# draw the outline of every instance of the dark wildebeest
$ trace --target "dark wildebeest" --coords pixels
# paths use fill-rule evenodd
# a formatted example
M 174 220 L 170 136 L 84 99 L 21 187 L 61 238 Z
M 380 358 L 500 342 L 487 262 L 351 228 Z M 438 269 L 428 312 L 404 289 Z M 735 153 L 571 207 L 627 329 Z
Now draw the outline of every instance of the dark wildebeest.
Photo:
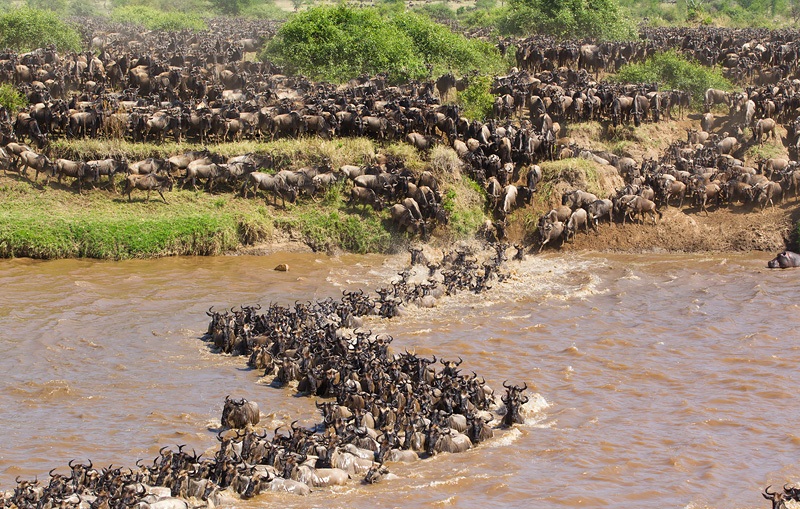
M 221 419 L 221 424 L 229 428 L 236 429 L 244 428 L 248 425 L 256 425 L 260 420 L 260 414 L 258 406 L 255 402 L 251 402 L 245 399 L 237 400 L 233 400 L 226 396 L 225 402 Z
M 116 193 L 116 187 L 114 181 L 114 175 L 118 173 L 128 173 L 128 164 L 126 159 L 121 159 L 107 158 L 109 159 L 87 161 L 87 166 L 91 171 L 95 172 L 98 180 L 100 176 L 108 176 L 108 183 Z

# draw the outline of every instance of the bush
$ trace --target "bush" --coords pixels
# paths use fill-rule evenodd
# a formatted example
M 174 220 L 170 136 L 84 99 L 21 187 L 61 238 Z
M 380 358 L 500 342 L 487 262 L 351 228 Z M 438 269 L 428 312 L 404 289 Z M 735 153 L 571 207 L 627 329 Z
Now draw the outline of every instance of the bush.
M 100 12 L 95 3 L 90 0 L 72 0 L 67 7 L 67 12 L 70 16 L 81 17 L 96 17 L 100 15 Z
M 462 114 L 467 118 L 471 120 L 483 120 L 491 116 L 494 98 L 490 91 L 492 81 L 491 77 L 484 75 L 480 75 L 470 79 L 470 84 L 463 92 L 459 93 L 458 101 L 462 108 Z
M 674 50 L 657 54 L 640 64 L 628 64 L 622 67 L 614 78 L 615 81 L 627 83 L 659 83 L 660 89 L 675 89 L 691 92 L 694 104 L 701 104 L 704 99 L 704 93 L 709 88 L 716 88 L 730 91 L 734 87 L 721 73 L 718 68 L 710 68 L 689 60 Z
M 28 99 L 11 84 L 2 84 L 0 87 L 0 106 L 4 107 L 13 115 L 28 104 Z
M 132 23 L 138 24 L 150 30 L 173 31 L 189 30 L 196 31 L 201 31 L 207 29 L 206 23 L 198 16 L 181 12 L 164 12 L 147 6 L 139 5 L 130 5 L 114 8 L 111 16 L 113 21 Z
M 545 33 L 561 38 L 595 38 L 607 40 L 631 40 L 636 37 L 635 25 L 623 16 L 616 0 L 509 0 L 510 8 L 498 25 L 502 32 L 521 35 L 532 32 Z
M 0 15 L 0 47 L 7 48 L 22 52 L 49 45 L 55 45 L 59 51 L 81 51 L 81 40 L 79 34 L 72 28 L 60 20 L 54 12 L 28 8 L 19 8 Z
M 502 61 L 496 48 L 484 41 L 468 40 L 420 14 L 397 12 L 384 15 L 376 8 L 359 9 L 341 5 L 315 7 L 295 16 L 281 27 L 277 35 L 265 48 L 262 57 L 283 66 L 290 72 L 303 74 L 312 78 L 340 82 L 365 74 L 387 73 L 391 82 L 428 77 L 429 67 L 435 75 L 451 69 L 461 73 L 478 68 L 488 73 L 502 70 Z
M 37 9 L 51 11 L 58 13 L 64 13 L 67 8 L 67 4 L 66 0 L 27 0 L 26 4 L 28 8 Z
M 425 15 L 438 22 L 452 21 L 456 19 L 456 12 L 445 3 L 443 2 L 434 2 L 436 3 L 424 4 L 415 8 L 414 11 Z
M 239 15 L 253 5 L 254 0 L 210 0 L 213 7 L 221 14 L 235 16 Z
M 251 5 L 242 11 L 242 16 L 249 18 L 273 20 L 285 20 L 288 16 L 288 12 L 283 10 L 273 2 L 264 2 Z

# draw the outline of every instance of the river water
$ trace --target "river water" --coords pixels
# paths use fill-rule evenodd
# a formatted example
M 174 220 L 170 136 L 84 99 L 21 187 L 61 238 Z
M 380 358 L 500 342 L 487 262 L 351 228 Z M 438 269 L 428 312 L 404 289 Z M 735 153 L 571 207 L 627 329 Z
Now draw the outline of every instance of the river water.
M 565 255 L 542 256 L 508 264 L 513 276 L 483 295 L 464 294 L 444 298 L 434 309 L 412 309 L 402 318 L 369 321 L 368 328 L 393 334 L 392 348 L 464 361 L 460 368 L 483 375 L 497 389 L 504 380 L 527 383 L 534 396 L 530 421 L 470 451 L 391 468 L 400 478 L 372 486 L 357 485 L 317 490 L 309 497 L 268 494 L 242 505 L 247 508 L 276 502 L 286 507 L 486 507 L 657 507 L 763 508 L 770 504 L 759 495 L 763 486 L 800 480 L 800 405 L 795 397 L 800 383 L 799 308 L 800 272 L 766 270 L 766 255 Z M 309 425 L 320 420 L 312 399 L 292 397 L 290 391 L 264 387 L 255 371 L 246 370 L 245 359 L 214 355 L 199 338 L 207 326 L 207 307 L 315 299 L 340 295 L 342 289 L 375 288 L 401 270 L 408 257 L 344 256 L 331 258 L 315 254 L 280 254 L 263 257 L 176 258 L 125 262 L 0 260 L 0 370 L 4 375 L 0 398 L 0 489 L 13 488 L 15 476 L 44 478 L 53 466 L 66 473 L 67 461 L 91 459 L 96 466 L 132 466 L 138 459 L 153 460 L 161 446 L 185 444 L 199 452 L 212 448 L 225 395 L 258 401 L 267 425 L 274 427 L 297 419 Z M 271 270 L 277 263 L 289 263 L 290 273 Z

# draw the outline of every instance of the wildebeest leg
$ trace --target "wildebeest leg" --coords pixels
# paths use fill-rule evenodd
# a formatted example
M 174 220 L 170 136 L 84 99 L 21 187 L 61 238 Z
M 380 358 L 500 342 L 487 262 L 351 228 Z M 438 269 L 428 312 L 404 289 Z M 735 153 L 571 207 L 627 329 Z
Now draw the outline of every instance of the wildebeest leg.
M 161 189 L 157 189 L 158 192 L 165 204 L 167 204 L 165 197 L 162 192 Z M 149 194 L 149 191 L 148 192 Z
M 147 190 L 146 199 L 146 203 L 149 203 L 150 194 L 151 190 L 149 189 Z

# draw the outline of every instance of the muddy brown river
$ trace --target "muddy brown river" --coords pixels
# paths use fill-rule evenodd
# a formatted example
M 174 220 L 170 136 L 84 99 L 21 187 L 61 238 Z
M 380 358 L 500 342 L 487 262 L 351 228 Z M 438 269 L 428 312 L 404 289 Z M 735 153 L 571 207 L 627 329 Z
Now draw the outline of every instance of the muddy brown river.
M 445 298 L 434 309 L 410 309 L 403 318 L 369 321 L 368 328 L 393 334 L 393 349 L 464 360 L 461 368 L 481 374 L 496 388 L 505 380 L 528 383 L 532 393 L 529 423 L 504 432 L 469 452 L 391 467 L 400 478 L 372 486 L 351 485 L 317 490 L 308 497 L 266 494 L 240 506 L 249 509 L 273 503 L 288 507 L 345 507 L 349 509 L 384 507 L 574 507 L 769 508 L 759 491 L 764 487 L 800 479 L 800 405 L 796 397 L 799 385 L 800 272 L 764 269 L 768 255 L 545 255 L 509 265 L 514 277 L 479 296 L 467 293 Z M 0 489 L 13 488 L 15 476 L 44 478 L 53 466 L 66 473 L 67 461 L 91 459 L 96 466 L 133 466 L 137 459 L 153 460 L 162 445 L 186 444 L 200 452 L 216 446 L 215 434 L 225 395 L 257 401 L 269 427 L 299 419 L 309 425 L 320 420 L 312 399 L 293 397 L 291 390 L 266 387 L 241 359 L 212 354 L 199 338 L 207 326 L 207 307 L 317 299 L 361 287 L 373 290 L 401 270 L 408 257 L 279 254 L 265 257 L 177 258 L 127 262 L 2 260 L 0 266 L 0 369 L 4 376 L 0 398 L 3 431 L 0 435 Z M 274 272 L 273 266 L 286 262 L 291 272 Z

